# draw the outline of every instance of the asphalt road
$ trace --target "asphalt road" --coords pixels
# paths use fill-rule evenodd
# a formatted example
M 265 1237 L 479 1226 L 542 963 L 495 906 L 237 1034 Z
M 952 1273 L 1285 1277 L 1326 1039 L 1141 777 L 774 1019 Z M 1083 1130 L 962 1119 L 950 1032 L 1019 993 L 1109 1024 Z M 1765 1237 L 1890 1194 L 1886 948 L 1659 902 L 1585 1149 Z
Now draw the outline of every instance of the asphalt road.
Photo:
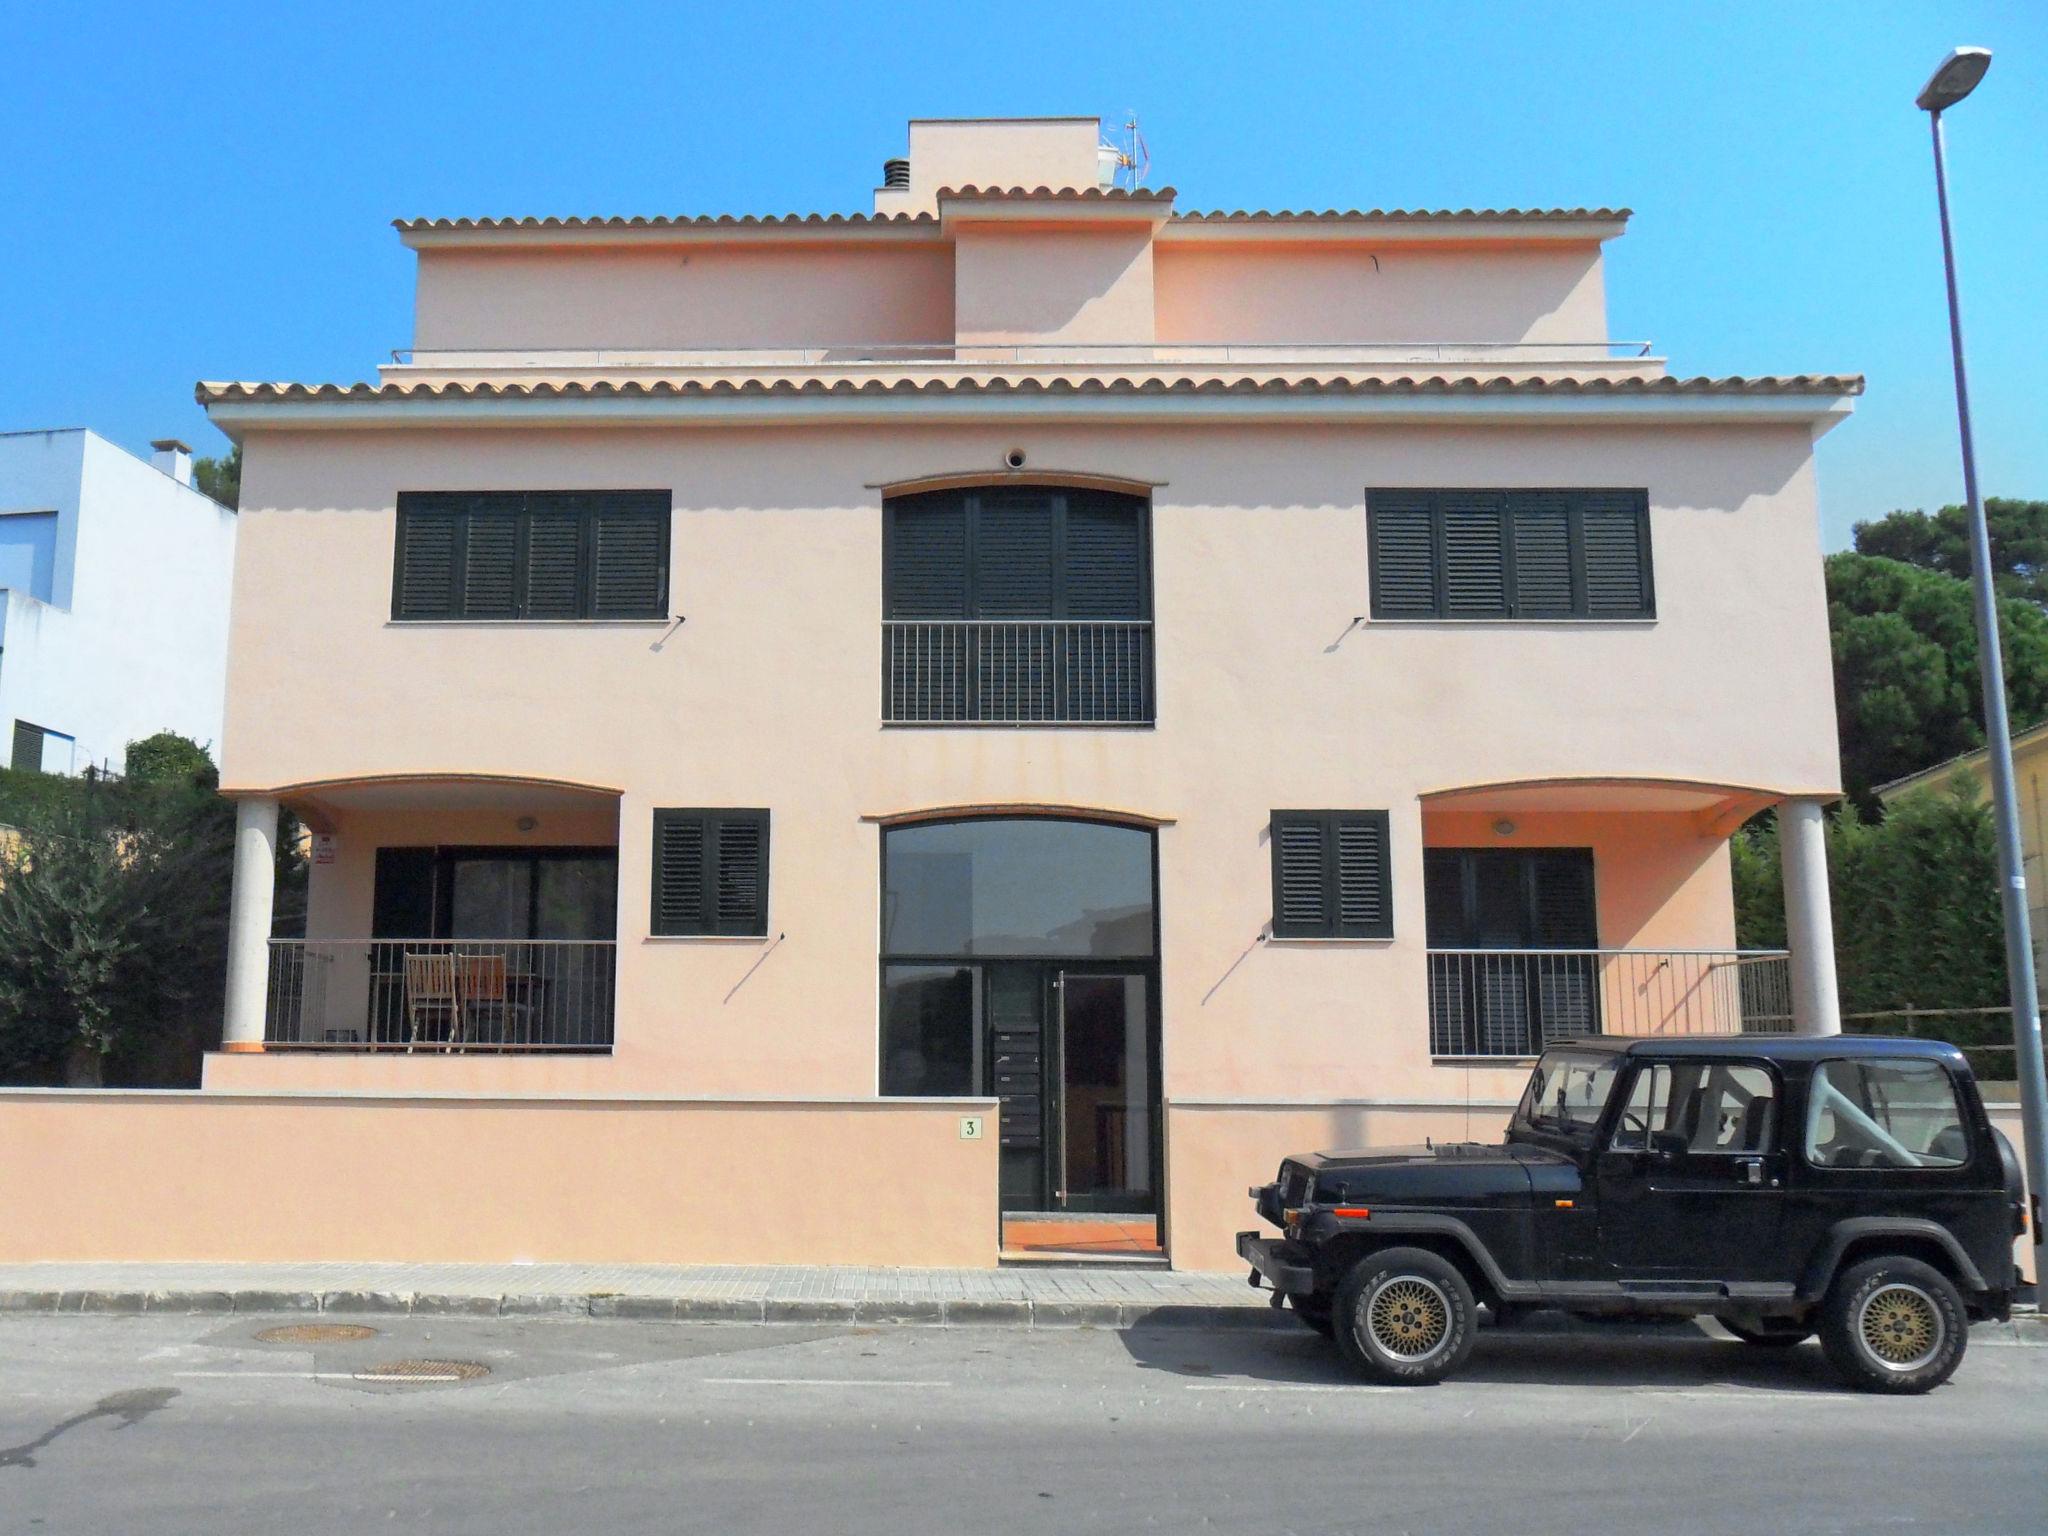
M 1682 1332 L 1652 1339 L 1486 1333 L 1466 1376 L 1436 1389 L 1364 1388 L 1309 1334 L 816 1328 L 543 1320 L 363 1319 L 377 1334 L 350 1343 L 261 1343 L 255 1333 L 299 1318 L 0 1316 L 0 1532 L 281 1533 L 416 1531 L 493 1533 L 746 1532 L 852 1533 L 1145 1531 L 1601 1533 L 1863 1532 L 1881 1528 L 2037 1533 L 2048 1528 L 2048 1348 L 1976 1339 L 1957 1379 L 1928 1398 L 1880 1399 L 1838 1391 L 1812 1344 L 1784 1354 Z M 426 1380 L 397 1379 L 403 1361 L 425 1362 Z

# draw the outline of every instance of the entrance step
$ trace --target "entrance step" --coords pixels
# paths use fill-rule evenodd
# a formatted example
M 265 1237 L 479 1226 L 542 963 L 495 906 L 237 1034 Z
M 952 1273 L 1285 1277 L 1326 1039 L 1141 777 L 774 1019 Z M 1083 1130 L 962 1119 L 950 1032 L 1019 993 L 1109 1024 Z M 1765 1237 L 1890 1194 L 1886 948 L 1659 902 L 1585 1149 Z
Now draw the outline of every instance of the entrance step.
M 1005 1262 L 1130 1263 L 1164 1262 L 1155 1217 L 1062 1212 L 1045 1213 L 1015 1212 L 1002 1217 L 1001 1257 Z

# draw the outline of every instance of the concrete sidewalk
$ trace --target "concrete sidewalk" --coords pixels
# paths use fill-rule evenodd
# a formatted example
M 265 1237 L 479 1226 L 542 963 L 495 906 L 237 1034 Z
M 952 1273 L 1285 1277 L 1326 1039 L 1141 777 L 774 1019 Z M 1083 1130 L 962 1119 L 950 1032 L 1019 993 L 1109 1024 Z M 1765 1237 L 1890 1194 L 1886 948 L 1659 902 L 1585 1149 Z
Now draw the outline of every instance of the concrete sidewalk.
M 1127 1328 L 1139 1325 L 1298 1330 L 1298 1322 L 1271 1307 L 1272 1292 L 1250 1287 L 1242 1274 L 1096 1266 L 947 1270 L 859 1267 L 382 1264 L 333 1262 L 300 1264 L 103 1263 L 0 1265 L 0 1313 L 303 1313 L 489 1317 L 550 1316 L 705 1322 L 832 1323 Z M 2048 1345 L 2048 1324 L 2031 1308 L 2006 1324 L 1979 1324 L 1973 1334 Z M 1543 1331 L 1612 1330 L 1615 1325 L 1578 1324 L 1560 1314 L 1539 1314 L 1533 1325 Z M 1650 1324 L 1651 1334 L 1682 1325 Z

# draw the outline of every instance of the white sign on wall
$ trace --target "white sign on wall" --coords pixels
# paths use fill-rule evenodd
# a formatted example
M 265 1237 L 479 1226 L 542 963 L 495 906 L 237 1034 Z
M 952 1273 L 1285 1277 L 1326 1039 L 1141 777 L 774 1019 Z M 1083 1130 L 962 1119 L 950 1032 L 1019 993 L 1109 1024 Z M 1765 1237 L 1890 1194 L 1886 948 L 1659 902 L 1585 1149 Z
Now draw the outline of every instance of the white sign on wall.
M 312 838 L 312 863 L 317 866 L 331 865 L 335 862 L 336 846 L 336 836 L 331 833 L 315 833 Z

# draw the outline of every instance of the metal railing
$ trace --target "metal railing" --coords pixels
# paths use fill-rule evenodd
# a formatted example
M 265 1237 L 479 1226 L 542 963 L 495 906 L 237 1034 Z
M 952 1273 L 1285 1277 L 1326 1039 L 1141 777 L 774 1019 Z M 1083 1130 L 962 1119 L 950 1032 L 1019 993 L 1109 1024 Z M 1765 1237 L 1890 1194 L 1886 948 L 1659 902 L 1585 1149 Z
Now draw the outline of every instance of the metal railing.
M 1790 952 L 1721 950 L 1537 949 L 1431 950 L 1427 953 L 1431 1052 L 1438 1057 L 1533 1057 L 1555 1041 L 1596 1033 L 1627 1035 L 1718 1035 L 1792 1032 Z
M 393 364 L 417 368 L 594 368 L 651 367 L 724 371 L 749 368 L 973 366 L 1270 366 L 1431 362 L 1490 363 L 1509 367 L 1561 362 L 1586 364 L 1647 359 L 1653 354 L 1650 341 L 1580 339 L 1543 341 L 1417 340 L 1084 343 L 1080 342 L 1001 343 L 901 342 L 752 347 L 602 348 L 513 347 L 393 348 Z
M 883 624 L 883 719 L 890 724 L 1059 724 L 1148 725 L 1154 721 L 1154 659 L 1151 621 L 985 620 L 890 620 Z
M 601 1052 L 611 1049 L 615 998 L 615 941 L 401 939 L 358 941 L 271 939 L 266 1004 L 266 1046 L 351 1051 L 514 1052 Z M 408 957 L 449 957 L 450 964 L 408 966 Z

